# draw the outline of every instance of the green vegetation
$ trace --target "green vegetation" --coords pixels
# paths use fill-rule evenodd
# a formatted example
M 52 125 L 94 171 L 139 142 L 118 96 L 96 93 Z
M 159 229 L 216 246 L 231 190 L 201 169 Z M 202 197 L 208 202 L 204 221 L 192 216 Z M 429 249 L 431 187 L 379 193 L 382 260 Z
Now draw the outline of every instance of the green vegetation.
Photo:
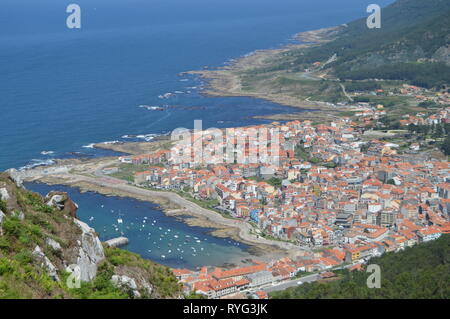
M 298 278 L 296 279 L 300 278 L 313 274 L 312 272 L 303 271 L 299 271 L 295 276 L 295 278 Z
M 438 88 L 443 87 L 450 82 L 450 67 L 441 62 L 415 63 L 397 63 L 387 64 L 383 66 L 365 67 L 355 70 L 348 69 L 344 66 L 336 67 L 335 72 L 336 76 L 341 79 L 361 80 L 368 79 L 404 80 L 414 85 L 427 88 Z
M 417 105 L 420 107 L 425 108 L 431 108 L 438 107 L 438 106 L 435 102 L 431 101 L 423 101 L 425 102 L 421 102 Z
M 386 95 L 382 92 L 377 95 L 369 94 L 381 89 L 391 91 L 404 83 L 408 83 L 430 89 L 449 90 L 450 76 L 450 67 L 447 49 L 450 31 L 450 4 L 448 0 L 398 0 L 382 10 L 382 27 L 378 29 L 368 29 L 366 23 L 366 17 L 349 23 L 323 35 L 331 41 L 307 47 L 292 47 L 278 54 L 270 55 L 258 66 L 238 72 L 244 91 L 256 94 L 260 92 L 277 96 L 289 97 L 295 100 L 321 101 L 335 103 L 349 101 L 340 84 L 344 85 L 348 93 L 361 92 L 365 95 L 353 97 L 355 102 L 380 103 L 387 107 L 389 111 L 399 113 L 403 110 L 409 111 L 417 106 L 414 98 L 394 95 Z M 430 103 L 419 107 L 434 107 Z M 313 64 L 320 61 L 321 67 Z M 336 58 L 330 63 L 331 56 Z
M 154 285 L 153 297 L 164 298 L 174 296 L 181 291 L 181 286 L 169 268 L 155 263 L 149 260 L 142 259 L 139 255 L 128 251 L 116 248 L 106 248 L 105 252 L 107 259 L 113 266 L 128 267 L 137 271 L 142 272 L 148 277 L 148 281 Z
M 295 148 L 295 154 L 296 158 L 309 162 L 312 164 L 323 164 L 323 166 L 330 167 L 332 168 L 336 166 L 334 163 L 321 163 L 321 161 L 319 158 L 311 157 L 309 152 L 301 145 L 297 145 Z
M 168 267 L 162 266 L 147 260 L 142 259 L 139 255 L 123 250 L 116 248 L 105 248 L 106 260 L 99 265 L 96 278 L 90 282 L 82 282 L 80 288 L 74 289 L 69 289 L 65 284 L 67 278 L 70 273 L 64 273 L 61 286 L 70 297 L 82 299 L 116 299 L 135 298 L 132 291 L 125 291 L 114 286 L 111 281 L 111 277 L 114 275 L 116 266 L 122 269 L 127 268 L 135 274 L 153 284 L 153 290 L 151 295 L 141 288 L 140 293 L 143 298 L 164 298 L 171 297 L 179 293 L 182 288 Z
M 0 184 L 7 185 L 10 195 L 18 200 L 9 203 L 11 209 L 7 211 L 5 202 L 0 202 L 1 210 L 7 214 L 1 226 L 2 232 L 0 239 L 0 299 L 11 298 L 133 298 L 133 293 L 115 287 L 110 280 L 114 273 L 124 274 L 137 279 L 143 279 L 154 287 L 150 296 L 144 291 L 139 291 L 144 298 L 169 298 L 181 296 L 181 286 L 169 268 L 144 259 L 127 251 L 115 248 L 105 248 L 106 257 L 98 266 L 98 271 L 95 280 L 81 283 L 81 288 L 69 289 L 66 285 L 66 280 L 70 274 L 65 271 L 65 266 L 71 262 L 68 257 L 79 250 L 75 246 L 81 232 L 80 228 L 73 222 L 69 212 L 62 211 L 47 206 L 42 197 L 37 194 L 16 187 L 4 174 L 0 174 Z M 37 245 L 56 268 L 60 281 L 54 281 L 47 272 L 33 256 L 32 252 Z M 61 244 L 62 250 L 55 250 L 44 242 L 48 237 Z
M 269 179 L 268 178 L 267 183 L 270 185 L 276 188 L 281 188 L 282 184 L 282 179 L 277 178 L 273 177 Z
M 437 144 L 445 155 L 450 155 L 450 134 L 449 136 L 450 128 L 450 123 L 441 123 L 443 124 L 425 125 L 416 125 L 412 124 L 408 126 L 408 130 L 413 133 L 417 141 L 425 141 L 428 139 L 430 139 L 429 143 L 435 144 L 435 141 L 439 141 Z
M 7 212 L 7 205 L 5 201 L 1 200 L 0 201 L 0 210 L 4 212 L 4 213 Z
M 350 23 L 346 27 L 341 29 L 336 39 L 324 45 L 314 47 L 303 52 L 299 51 L 292 54 L 294 58 L 291 62 L 295 65 L 291 69 L 302 69 L 306 65 L 319 61 L 326 61 L 335 53 L 339 59 L 325 67 L 335 69 L 338 77 L 342 79 L 358 79 L 379 78 L 407 80 L 415 84 L 427 87 L 440 86 L 448 77 L 448 67 L 439 68 L 443 64 L 435 63 L 413 64 L 420 60 L 439 59 L 438 49 L 444 47 L 448 44 L 447 36 L 450 32 L 450 26 L 447 22 L 450 18 L 450 2 L 443 0 L 398 0 L 393 4 L 383 9 L 383 24 L 381 29 L 368 29 L 366 25 L 366 17 Z M 438 72 L 433 75 L 432 70 Z
M 369 91 L 373 91 L 377 90 L 382 89 L 382 87 L 380 83 L 372 81 L 362 82 L 348 81 L 346 81 L 342 84 L 344 84 L 347 92 Z
M 79 299 L 120 299 L 133 298 L 132 291 L 126 292 L 116 287 L 112 284 L 111 279 L 114 273 L 114 269 L 107 263 L 102 263 L 98 268 L 97 276 L 93 281 L 89 282 L 82 282 L 80 288 L 72 289 L 67 288 L 64 284 L 66 291 L 73 297 Z M 68 273 L 65 273 L 63 277 L 63 284 L 69 275 Z
M 111 176 L 117 178 L 125 180 L 129 182 L 134 182 L 134 177 L 136 172 L 140 172 L 148 170 L 149 166 L 150 165 L 145 165 L 125 164 L 120 164 L 117 172 L 111 174 Z
M 450 235 L 444 235 L 437 240 L 412 247 L 397 253 L 387 253 L 383 256 L 371 259 L 368 264 L 378 264 L 381 269 L 381 288 L 368 288 L 366 282 L 370 274 L 364 271 L 355 271 L 351 272 L 347 270 L 335 271 L 341 279 L 330 282 L 324 282 L 306 283 L 298 287 L 288 289 L 284 291 L 271 293 L 271 297 L 277 299 L 305 299 L 328 298 L 371 298 L 401 299 L 418 298 L 448 298 L 450 294 Z
M 445 155 L 450 155 L 450 135 L 446 137 L 441 147 L 441 148 Z

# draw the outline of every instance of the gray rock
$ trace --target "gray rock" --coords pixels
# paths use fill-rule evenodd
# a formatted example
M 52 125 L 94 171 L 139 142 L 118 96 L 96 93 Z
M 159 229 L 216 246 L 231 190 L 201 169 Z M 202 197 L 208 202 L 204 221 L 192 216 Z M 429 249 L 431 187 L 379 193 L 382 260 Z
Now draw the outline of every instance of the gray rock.
M 51 238 L 46 238 L 45 243 L 46 241 L 46 244 L 56 251 L 61 251 L 62 249 L 61 245 L 56 241 Z
M 60 281 L 59 277 L 57 273 L 57 269 L 45 255 L 39 246 L 36 246 L 32 254 L 33 258 L 38 262 L 39 262 L 41 267 L 45 269 L 50 277 L 54 280 L 59 282 Z
M 6 170 L 6 172 L 10 177 L 11 180 L 15 183 L 17 187 L 23 187 L 23 182 L 22 173 L 13 168 Z
M 111 280 L 114 286 L 126 291 L 130 291 L 130 289 L 132 293 L 135 298 L 140 298 L 141 294 L 139 293 L 137 285 L 135 279 L 131 278 L 127 276 L 113 275 Z
M 146 281 L 145 280 L 141 282 L 142 287 L 143 287 L 149 297 L 152 294 L 153 290 L 153 286 Z
M 77 218 L 76 213 L 78 209 L 78 205 L 71 200 L 67 193 L 63 192 L 56 192 L 52 191 L 45 197 L 46 205 L 50 207 L 54 207 L 61 211 L 68 213 L 72 218 Z
M 97 271 L 97 264 L 105 258 L 104 250 L 102 245 L 98 237 L 95 232 L 95 230 L 91 228 L 86 224 L 74 218 L 74 222 L 79 226 L 82 231 L 81 240 L 76 263 L 80 268 L 80 281 L 91 281 L 95 278 Z
M 13 212 L 12 216 L 17 218 L 22 221 L 25 219 L 25 216 L 23 212 Z
M 124 275 L 123 276 L 119 275 L 113 275 L 111 280 L 116 287 L 121 287 L 119 288 L 125 287 L 133 290 L 137 290 L 137 286 L 135 281 L 134 279 Z
M 0 199 L 4 201 L 5 201 L 9 200 L 10 196 L 6 188 L 0 188 Z
M 59 209 L 63 209 L 64 207 L 64 197 L 61 195 L 54 195 L 47 201 L 46 205 L 50 207 L 58 207 Z
M 139 293 L 139 288 L 145 292 L 149 297 L 153 290 L 153 286 L 145 280 L 132 278 L 125 275 L 113 275 L 111 279 L 113 285 L 127 292 L 132 292 L 134 298 L 141 298 L 142 296 L 140 292 Z
M 450 45 L 446 45 L 448 46 L 444 46 L 440 47 L 435 53 L 434 52 L 433 59 L 444 62 L 445 63 L 448 65 L 450 65 Z
M 0 210 L 0 236 L 4 235 L 3 234 L 3 232 L 2 225 L 4 220 L 6 216 L 3 212 L 3 211 Z

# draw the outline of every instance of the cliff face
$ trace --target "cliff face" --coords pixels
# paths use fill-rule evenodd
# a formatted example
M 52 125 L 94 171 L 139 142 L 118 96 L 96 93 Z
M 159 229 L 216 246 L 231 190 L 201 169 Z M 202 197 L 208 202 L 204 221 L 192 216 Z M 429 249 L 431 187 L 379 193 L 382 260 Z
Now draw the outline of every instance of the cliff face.
M 3 172 L 0 176 L 0 298 L 154 298 L 177 298 L 181 296 L 181 289 L 176 279 L 168 268 L 140 258 L 139 256 L 116 248 L 105 248 L 100 241 L 94 229 L 76 218 L 77 205 L 64 193 L 54 192 L 47 195 L 45 199 L 39 195 L 22 189 L 20 181 Z

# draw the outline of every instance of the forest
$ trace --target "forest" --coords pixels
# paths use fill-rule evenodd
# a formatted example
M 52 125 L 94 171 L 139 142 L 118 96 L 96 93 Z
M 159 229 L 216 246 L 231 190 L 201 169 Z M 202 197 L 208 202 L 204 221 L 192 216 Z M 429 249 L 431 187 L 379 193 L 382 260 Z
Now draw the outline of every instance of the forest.
M 356 271 L 341 270 L 335 272 L 340 276 L 339 280 L 328 282 L 322 282 L 306 283 L 300 286 L 271 294 L 272 299 L 332 299 L 336 298 L 347 299 L 371 299 L 375 298 L 388 299 L 446 299 L 450 294 L 450 235 L 446 234 L 434 241 L 420 244 L 397 253 L 389 252 L 380 257 L 373 258 L 367 263 L 379 265 L 381 270 L 381 288 L 368 288 L 367 279 L 371 274 L 365 271 Z

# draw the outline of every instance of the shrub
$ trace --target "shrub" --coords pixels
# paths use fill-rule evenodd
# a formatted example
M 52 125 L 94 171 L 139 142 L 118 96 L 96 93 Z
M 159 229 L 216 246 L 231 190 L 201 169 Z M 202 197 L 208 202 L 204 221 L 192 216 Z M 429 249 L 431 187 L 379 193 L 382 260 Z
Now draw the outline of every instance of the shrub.
M 23 265 L 31 264 L 33 261 L 32 254 L 30 250 L 28 249 L 22 249 L 19 253 L 14 256 L 14 259 Z
M 0 258 L 0 276 L 7 274 L 9 274 L 13 272 L 14 270 L 14 268 L 11 261 L 8 259 L 4 258 Z
M 22 227 L 21 223 L 19 219 L 12 217 L 14 218 L 6 218 L 3 224 L 3 228 L 5 232 L 5 234 L 16 237 L 19 237 L 21 232 L 21 227 Z
M 9 251 L 11 248 L 11 244 L 7 238 L 5 237 L 0 237 L 0 250 L 2 250 Z
M 7 211 L 7 205 L 5 201 L 4 200 L 0 200 L 0 210 L 6 213 Z

